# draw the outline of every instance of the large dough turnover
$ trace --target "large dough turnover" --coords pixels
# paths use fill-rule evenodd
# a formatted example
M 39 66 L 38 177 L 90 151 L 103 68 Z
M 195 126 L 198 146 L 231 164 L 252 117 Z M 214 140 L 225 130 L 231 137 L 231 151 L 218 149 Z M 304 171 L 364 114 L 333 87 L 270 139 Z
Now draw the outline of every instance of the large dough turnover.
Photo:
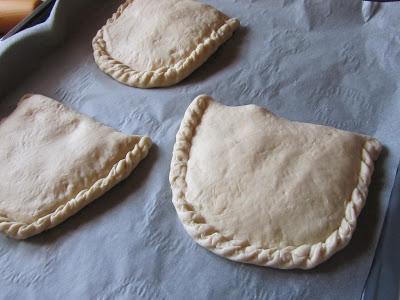
M 239 25 L 239 20 L 229 18 L 211 6 L 190 0 L 127 0 L 99 31 L 93 41 L 94 57 L 97 64 L 103 71 L 122 83 L 136 87 L 147 88 L 173 85 L 186 77 L 202 64 L 218 47 L 228 39 Z
M 312 268 L 328 258 L 348 243 L 356 226 L 356 219 L 364 204 L 367 194 L 367 189 L 373 169 L 373 160 L 377 158 L 381 147 L 378 141 L 369 137 L 324 126 L 289 121 L 275 116 L 265 109 L 253 105 L 229 107 L 216 103 L 208 96 L 198 96 L 188 108 L 178 132 L 171 165 L 170 180 L 173 192 L 173 201 L 179 216 L 190 235 L 201 245 L 218 254 L 233 260 L 280 268 Z
M 152 141 L 147 137 L 125 135 L 71 110 L 55 100 L 39 95 L 26 95 L 19 103 L 15 111 L 0 122 L 0 165 L 0 230 L 13 238 L 23 239 L 55 226 L 104 193 L 128 175 L 147 154 Z

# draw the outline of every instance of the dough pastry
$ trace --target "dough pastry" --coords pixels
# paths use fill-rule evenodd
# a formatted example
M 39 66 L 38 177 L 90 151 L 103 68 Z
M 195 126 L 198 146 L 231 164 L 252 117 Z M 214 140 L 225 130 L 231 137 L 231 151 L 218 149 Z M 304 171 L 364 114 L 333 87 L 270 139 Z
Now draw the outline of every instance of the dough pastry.
M 239 20 L 229 18 L 211 6 L 190 0 L 127 0 L 98 32 L 93 41 L 94 57 L 100 69 L 115 79 L 125 84 L 136 87 L 147 88 L 173 85 L 186 77 L 202 64 L 229 38 L 239 25 Z
M 252 105 L 229 107 L 216 103 L 209 96 L 198 96 L 187 110 L 176 138 L 171 165 L 170 180 L 173 193 L 173 203 L 186 230 L 197 243 L 217 254 L 235 261 L 286 269 L 293 268 L 310 269 L 321 263 L 348 244 L 355 229 L 357 217 L 364 205 L 373 168 L 373 162 L 379 154 L 381 147 L 378 141 L 369 137 L 324 126 L 289 121 L 275 116 L 265 109 Z
M 0 122 L 0 159 L 2 163 L 0 167 L 0 230 L 9 236 L 18 239 L 23 239 L 53 227 L 60 223 L 103 194 L 126 177 L 147 154 L 152 141 L 147 137 L 125 135 L 73 111 L 56 101 L 40 95 L 26 95 L 22 99 L 15 111 Z

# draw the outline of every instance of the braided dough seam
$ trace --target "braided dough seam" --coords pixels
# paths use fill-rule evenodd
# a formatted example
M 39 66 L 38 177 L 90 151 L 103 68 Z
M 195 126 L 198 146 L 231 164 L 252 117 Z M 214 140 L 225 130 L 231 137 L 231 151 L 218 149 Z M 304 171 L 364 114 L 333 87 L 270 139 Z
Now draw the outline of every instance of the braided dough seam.
M 199 212 L 195 211 L 192 205 L 186 201 L 186 193 L 187 185 L 186 180 L 187 164 L 190 152 L 192 139 L 195 134 L 196 129 L 212 98 L 205 95 L 200 95 L 190 104 L 185 114 L 176 137 L 176 142 L 174 146 L 169 179 L 173 194 L 173 203 L 180 219 L 189 235 L 200 245 L 219 255 L 235 261 L 270 267 L 285 269 L 299 268 L 304 269 L 311 269 L 329 258 L 348 244 L 356 227 L 357 218 L 365 204 L 368 192 L 368 186 L 374 169 L 373 161 L 377 159 L 381 150 L 381 144 L 376 140 L 371 138 L 365 142 L 362 152 L 361 164 L 357 186 L 353 190 L 351 198 L 346 206 L 345 213 L 339 228 L 330 234 L 326 240 L 311 245 L 289 246 L 282 248 L 261 248 L 251 245 L 249 241 L 234 240 L 225 236 L 212 226 L 206 223 L 204 218 Z
M 141 88 L 148 88 L 170 86 L 177 83 L 187 77 L 196 69 L 202 65 L 218 48 L 221 45 L 232 36 L 233 32 L 239 27 L 239 21 L 233 18 L 227 20 L 218 30 L 214 31 L 208 36 L 187 56 L 182 58 L 173 65 L 159 68 L 151 71 L 139 71 L 131 69 L 130 67 L 115 59 L 108 53 L 105 40 L 103 38 L 104 26 L 98 31 L 92 42 L 94 53 L 94 57 L 95 61 L 101 70 L 123 84 L 130 86 Z M 106 25 L 113 23 L 123 12 L 126 7 L 131 4 L 134 0 L 126 0 L 107 21 Z
M 110 189 L 129 175 L 142 159 L 146 157 L 150 148 L 152 143 L 149 137 L 143 136 L 132 150 L 127 153 L 125 157 L 113 165 L 110 171 L 106 177 L 100 178 L 89 188 L 81 191 L 72 199 L 59 206 L 52 212 L 40 218 L 29 224 L 9 219 L 9 218 L 0 216 L 0 231 L 13 238 L 18 239 L 24 239 L 42 232 L 55 226 L 61 223 L 97 198 L 101 196 Z

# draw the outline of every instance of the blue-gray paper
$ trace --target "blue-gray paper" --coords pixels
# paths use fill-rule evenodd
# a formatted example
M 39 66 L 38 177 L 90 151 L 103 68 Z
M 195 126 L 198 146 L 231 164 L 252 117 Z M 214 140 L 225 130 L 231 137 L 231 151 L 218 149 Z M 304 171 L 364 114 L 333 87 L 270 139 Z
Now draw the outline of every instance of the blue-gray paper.
M 242 26 L 205 64 L 180 84 L 169 88 L 145 90 L 124 86 L 101 72 L 95 64 L 92 55 L 91 41 L 96 32 L 117 7 L 121 1 L 65 0 L 58 2 L 49 20 L 0 44 L 0 104 L 0 111 L 3 116 L 11 111 L 20 97 L 27 92 L 42 93 L 123 132 L 150 135 L 155 144 L 149 155 L 126 180 L 61 225 L 36 237 L 21 242 L 0 236 L 0 295 L 5 299 L 27 298 L 146 299 L 358 299 L 361 293 L 370 268 L 393 183 L 400 152 L 400 35 L 400 3 L 388 3 L 380 6 L 366 18 L 359 0 L 298 0 L 256 1 L 222 0 L 206 1 L 229 15 L 240 19 Z M 190 102 L 200 93 L 205 93 L 226 104 L 233 105 L 253 103 L 267 107 L 276 114 L 290 119 L 328 125 L 377 137 L 386 146 L 377 164 L 366 207 L 360 217 L 358 228 L 349 246 L 312 271 L 290 271 L 269 269 L 231 262 L 215 255 L 195 244 L 184 231 L 173 208 L 168 180 L 169 166 L 176 132 L 185 111 Z

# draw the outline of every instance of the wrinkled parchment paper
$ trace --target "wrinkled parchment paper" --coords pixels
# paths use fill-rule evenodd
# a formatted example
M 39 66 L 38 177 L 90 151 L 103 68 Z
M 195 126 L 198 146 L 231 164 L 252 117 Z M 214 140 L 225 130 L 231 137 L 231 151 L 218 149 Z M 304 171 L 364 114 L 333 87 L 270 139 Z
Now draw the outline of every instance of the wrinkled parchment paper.
M 91 39 L 99 28 L 119 5 L 120 1 L 84 1 L 85 9 L 75 10 L 78 0 L 59 1 L 49 21 L 38 29 L 31 29 L 0 47 L 0 93 L 5 93 L 0 102 L 0 115 L 6 116 L 25 92 L 42 93 L 125 133 L 150 135 L 155 144 L 149 155 L 126 180 L 61 225 L 36 237 L 21 242 L 0 236 L 0 296 L 5 299 L 29 298 L 52 299 L 309 299 L 359 299 L 369 271 L 391 190 L 400 153 L 400 36 L 400 5 L 396 3 L 381 5 L 367 19 L 360 0 L 280 0 L 274 1 L 204 0 L 229 15 L 240 19 L 242 26 L 227 43 L 199 69 L 178 85 L 169 88 L 144 90 L 127 87 L 111 79 L 97 68 L 92 57 Z M 171 193 L 168 181 L 169 166 L 176 132 L 188 104 L 203 92 L 228 105 L 255 104 L 264 106 L 280 116 L 295 120 L 328 125 L 377 137 L 386 146 L 377 164 L 366 207 L 360 217 L 358 228 L 349 246 L 325 263 L 311 271 L 293 271 L 277 270 L 236 263 L 218 257 L 197 245 L 190 239 L 179 222 L 171 202 Z M 63 41 L 61 33 L 66 33 L 68 38 Z

